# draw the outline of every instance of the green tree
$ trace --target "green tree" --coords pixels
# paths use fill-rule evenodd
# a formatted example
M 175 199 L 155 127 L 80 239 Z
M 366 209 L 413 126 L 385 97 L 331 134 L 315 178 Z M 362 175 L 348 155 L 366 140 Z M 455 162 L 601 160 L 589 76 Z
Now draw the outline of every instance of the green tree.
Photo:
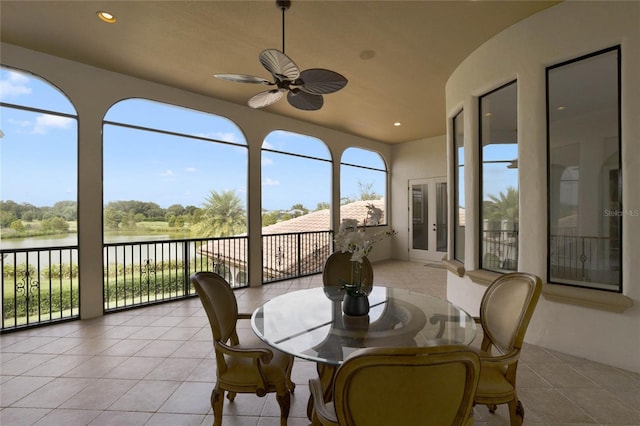
M 193 227 L 193 231 L 195 235 L 203 237 L 220 237 L 231 236 L 246 232 L 246 213 L 243 207 L 242 201 L 233 190 L 219 192 L 212 190 L 203 205 L 204 214 L 200 222 Z
M 517 189 L 511 186 L 507 188 L 507 193 L 500 192 L 499 196 L 492 195 L 488 195 L 489 200 L 485 200 L 483 204 L 484 214 L 484 219 L 495 220 L 508 220 L 514 222 L 518 222 L 519 210 L 519 193 Z
M 308 214 L 309 210 L 302 204 L 301 203 L 297 203 L 292 206 L 289 212 L 290 216 L 293 217 L 297 217 Z
M 263 212 L 262 215 L 262 227 L 268 226 L 277 223 L 279 215 L 279 211 L 273 211 L 269 212 Z
M 359 191 L 359 200 L 376 200 L 381 199 L 381 196 L 372 189 L 374 184 L 373 182 L 367 183 L 361 182 L 363 181 L 358 180 L 357 183 Z
M 41 226 L 42 230 L 46 231 L 61 232 L 68 232 L 69 228 L 68 222 L 64 218 L 58 217 L 54 217 L 52 218 L 46 219 L 42 221 Z
M 165 209 L 165 217 L 168 218 L 171 216 L 177 217 L 187 214 L 186 210 L 182 205 L 178 204 L 174 204 Z
M 105 207 L 103 216 L 104 224 L 105 228 L 109 230 L 115 230 L 119 229 L 119 226 L 122 220 L 122 212 L 110 205 L 111 203 Z
M 5 227 L 9 227 L 17 218 L 13 212 L 11 211 L 6 211 L 2 210 L 1 212 L 0 210 L 0 226 L 4 228 Z
M 23 220 L 15 220 L 10 224 L 10 228 L 17 232 L 23 232 L 25 229 L 24 225 L 22 221 Z
M 315 211 L 326 210 L 330 209 L 330 203 L 328 202 L 318 202 Z

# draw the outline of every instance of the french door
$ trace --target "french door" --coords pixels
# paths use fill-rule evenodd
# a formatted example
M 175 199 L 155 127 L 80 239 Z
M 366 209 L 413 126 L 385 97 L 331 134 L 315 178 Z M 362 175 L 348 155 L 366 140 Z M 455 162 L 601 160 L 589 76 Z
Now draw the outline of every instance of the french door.
M 447 252 L 447 185 L 445 177 L 409 180 L 409 260 L 424 261 L 440 261 Z

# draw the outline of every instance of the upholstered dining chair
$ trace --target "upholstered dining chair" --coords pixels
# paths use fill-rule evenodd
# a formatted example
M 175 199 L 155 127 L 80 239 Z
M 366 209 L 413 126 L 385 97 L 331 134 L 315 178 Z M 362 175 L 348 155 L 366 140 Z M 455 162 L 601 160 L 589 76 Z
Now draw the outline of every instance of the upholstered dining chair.
M 337 370 L 334 383 L 333 401 L 323 402 L 322 386 L 318 378 L 309 381 L 316 414 L 321 425 L 363 426 L 416 425 L 428 426 L 457 425 L 472 425 L 473 400 L 479 377 L 480 362 L 477 354 L 467 346 L 452 345 L 431 347 L 381 347 L 361 349 L 352 353 Z
M 351 276 L 351 253 L 336 251 L 329 256 L 326 261 L 323 270 L 323 286 L 340 286 L 342 282 L 350 282 Z M 363 259 L 363 268 L 362 277 L 364 288 L 370 290 L 373 285 L 373 269 L 369 259 L 365 256 Z
M 255 336 L 240 343 L 236 329 L 237 319 L 250 319 L 250 314 L 238 313 L 238 307 L 234 292 L 224 278 L 212 272 L 197 272 L 190 277 L 208 317 L 212 333 L 217 366 L 217 380 L 211 395 L 211 403 L 214 413 L 214 426 L 220 426 L 222 422 L 224 391 L 228 392 L 228 400 L 233 401 L 237 393 L 254 393 L 260 397 L 275 392 L 281 411 L 281 426 L 286 426 L 290 407 L 290 396 L 295 386 L 290 377 L 294 358 L 268 346 Z
M 516 272 L 502 275 L 491 283 L 485 292 L 481 301 L 479 316 L 475 321 L 482 326 L 483 334 L 480 353 L 481 367 L 480 379 L 475 397 L 475 403 L 488 406 L 490 412 L 494 413 L 498 404 L 508 404 L 511 425 L 521 425 L 524 418 L 524 408 L 518 398 L 516 390 L 516 379 L 517 367 L 525 334 L 541 293 L 542 283 L 540 278 L 532 274 Z

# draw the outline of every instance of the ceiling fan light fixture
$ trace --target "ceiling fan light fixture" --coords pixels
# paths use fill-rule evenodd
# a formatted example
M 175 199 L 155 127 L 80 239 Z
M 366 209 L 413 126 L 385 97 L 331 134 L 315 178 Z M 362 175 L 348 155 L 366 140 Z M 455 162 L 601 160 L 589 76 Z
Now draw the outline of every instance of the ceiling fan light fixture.
M 291 1 L 276 0 L 277 7 L 282 10 L 282 51 L 275 49 L 265 49 L 259 55 L 259 60 L 265 69 L 271 73 L 273 81 L 254 76 L 241 74 L 213 74 L 217 78 L 229 81 L 246 83 L 263 84 L 276 87 L 277 88 L 261 92 L 249 99 L 248 105 L 253 108 L 261 108 L 273 104 L 282 98 L 286 92 L 289 104 L 298 109 L 309 111 L 320 109 L 324 103 L 322 95 L 336 92 L 346 86 L 348 80 L 339 73 L 325 69 L 319 68 L 309 69 L 301 72 L 293 60 L 284 53 L 285 43 L 284 15 L 291 5 Z

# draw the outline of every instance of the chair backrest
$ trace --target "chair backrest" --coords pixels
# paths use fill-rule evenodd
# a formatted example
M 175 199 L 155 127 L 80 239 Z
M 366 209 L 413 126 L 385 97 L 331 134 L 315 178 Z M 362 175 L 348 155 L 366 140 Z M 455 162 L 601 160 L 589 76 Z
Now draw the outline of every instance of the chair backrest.
M 326 260 L 323 271 L 323 282 L 324 286 L 340 286 L 342 281 L 350 282 L 351 278 L 351 253 L 334 252 Z M 365 287 L 371 287 L 373 284 L 373 269 L 369 259 L 365 256 L 363 259 L 362 281 Z
M 407 347 L 383 347 L 362 349 L 352 353 L 337 370 L 334 388 L 334 404 L 339 424 L 344 426 L 411 425 L 467 425 L 471 417 L 474 397 L 479 378 L 480 362 L 478 355 L 466 346 L 451 345 L 447 346 L 411 348 Z
M 542 290 L 542 282 L 540 278 L 532 274 L 517 272 L 502 275 L 498 278 L 488 287 L 483 296 L 480 307 L 480 319 L 484 334 L 499 351 L 503 354 L 522 347 L 526 331 Z
M 233 291 L 225 279 L 221 276 L 212 272 L 205 271 L 195 273 L 190 278 L 199 296 L 208 317 L 214 340 L 226 343 L 230 337 L 235 335 L 238 312 L 237 302 Z

